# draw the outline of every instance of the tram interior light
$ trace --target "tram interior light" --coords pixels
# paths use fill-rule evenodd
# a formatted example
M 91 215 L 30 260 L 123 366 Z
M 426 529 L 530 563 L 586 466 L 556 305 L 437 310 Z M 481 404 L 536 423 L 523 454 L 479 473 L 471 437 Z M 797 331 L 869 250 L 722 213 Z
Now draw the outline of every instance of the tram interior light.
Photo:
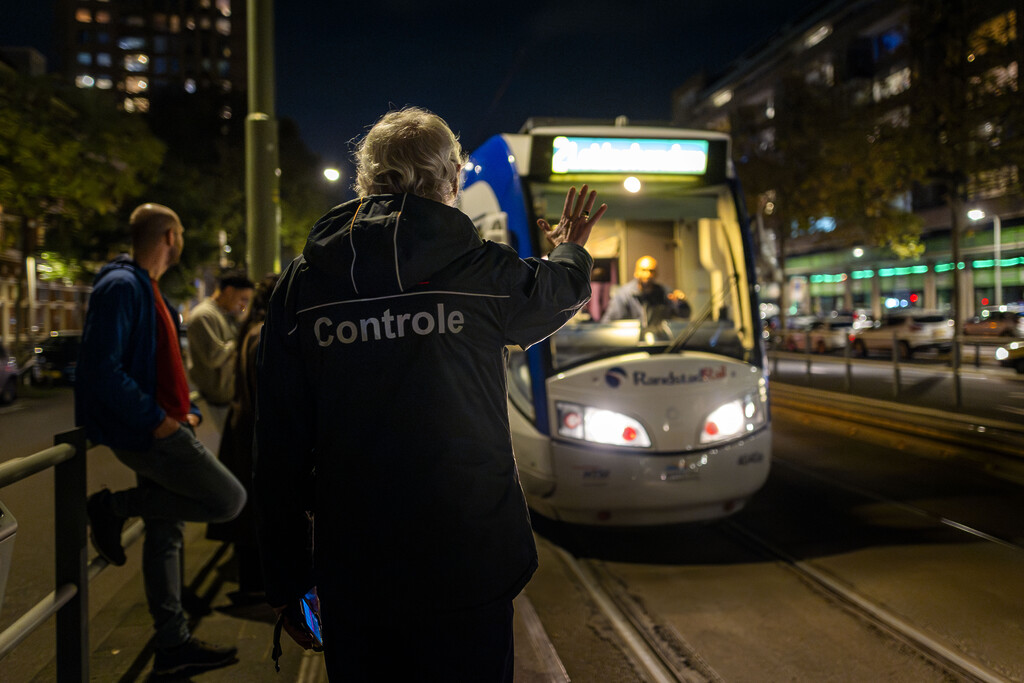
M 606 445 L 637 447 L 650 447 L 651 442 L 646 430 L 637 420 L 617 412 L 566 402 L 555 402 L 558 418 L 558 435 Z
M 700 435 L 700 443 L 713 443 L 741 436 L 745 433 L 751 432 L 758 426 L 764 423 L 764 410 L 751 394 L 747 397 L 729 402 L 718 407 L 707 417 Z

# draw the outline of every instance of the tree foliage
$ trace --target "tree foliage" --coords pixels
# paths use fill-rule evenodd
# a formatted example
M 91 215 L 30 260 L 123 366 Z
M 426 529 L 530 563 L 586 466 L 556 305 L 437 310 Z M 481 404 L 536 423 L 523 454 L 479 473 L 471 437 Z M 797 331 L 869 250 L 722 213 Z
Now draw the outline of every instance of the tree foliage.
M 139 193 L 155 176 L 165 149 L 140 120 L 120 113 L 108 93 L 67 88 L 51 77 L 25 77 L 6 69 L 0 69 L 0 204 L 5 214 L 18 216 L 19 247 L 24 259 L 34 256 L 44 244 L 60 247 L 71 262 L 88 255 L 79 246 L 88 244 L 93 226 L 111 218 L 125 201 Z M 18 291 L 18 340 L 24 338 L 28 323 L 26 293 L 28 269 L 23 266 Z

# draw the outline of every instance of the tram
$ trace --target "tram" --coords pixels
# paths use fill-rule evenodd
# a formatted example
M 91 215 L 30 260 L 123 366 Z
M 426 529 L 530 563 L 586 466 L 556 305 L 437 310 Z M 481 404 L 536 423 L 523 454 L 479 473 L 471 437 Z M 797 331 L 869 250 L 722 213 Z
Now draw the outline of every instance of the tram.
M 484 238 L 512 245 L 522 257 L 542 257 L 552 247 L 536 226 L 538 217 L 557 224 L 569 186 L 588 184 L 609 207 L 586 246 L 595 259 L 592 302 L 553 336 L 527 349 L 508 348 L 508 394 L 511 431 L 521 482 L 533 512 L 570 523 L 601 525 L 651 525 L 718 519 L 737 512 L 765 482 L 770 466 L 771 444 L 766 361 L 760 333 L 752 240 L 730 159 L 730 137 L 706 131 L 531 119 L 519 133 L 495 135 L 473 152 L 464 167 L 460 209 L 470 217 Z M 690 318 L 675 318 L 666 307 L 646 307 L 640 319 L 601 321 L 611 290 L 628 285 L 640 256 L 652 256 L 658 263 L 657 281 L 669 291 L 681 290 L 690 306 Z

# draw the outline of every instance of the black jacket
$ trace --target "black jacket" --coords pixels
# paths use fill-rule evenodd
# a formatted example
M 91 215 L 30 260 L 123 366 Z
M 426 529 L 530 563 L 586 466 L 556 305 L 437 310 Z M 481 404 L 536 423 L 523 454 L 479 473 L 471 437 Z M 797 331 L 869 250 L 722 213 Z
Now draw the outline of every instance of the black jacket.
M 482 241 L 468 218 L 458 210 L 414 195 L 382 195 L 349 202 L 332 210 L 315 224 L 302 254 L 287 267 L 272 298 L 257 360 L 259 386 L 254 471 L 254 494 L 268 599 L 275 606 L 297 597 L 314 584 L 368 605 L 414 601 L 421 609 L 454 610 L 479 606 L 517 595 L 537 567 L 537 554 L 513 457 L 506 402 L 505 345 L 529 346 L 555 332 L 589 300 L 591 257 L 573 243 L 556 247 L 547 260 L 522 260 L 507 246 Z M 315 511 L 315 574 L 305 545 L 306 509 Z

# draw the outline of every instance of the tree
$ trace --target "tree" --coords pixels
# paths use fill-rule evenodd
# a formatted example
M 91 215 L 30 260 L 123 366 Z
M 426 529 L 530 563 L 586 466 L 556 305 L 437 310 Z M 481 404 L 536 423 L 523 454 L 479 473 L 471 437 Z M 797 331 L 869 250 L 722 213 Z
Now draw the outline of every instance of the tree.
M 18 287 L 16 353 L 27 336 L 29 303 L 27 299 L 28 261 L 46 241 L 70 246 L 88 242 L 90 228 L 115 213 L 124 201 L 136 195 L 154 178 L 165 149 L 139 119 L 122 114 L 107 93 L 62 87 L 53 77 L 27 78 L 6 69 L 0 69 L 0 203 L 5 213 L 20 217 L 19 239 L 23 265 Z

